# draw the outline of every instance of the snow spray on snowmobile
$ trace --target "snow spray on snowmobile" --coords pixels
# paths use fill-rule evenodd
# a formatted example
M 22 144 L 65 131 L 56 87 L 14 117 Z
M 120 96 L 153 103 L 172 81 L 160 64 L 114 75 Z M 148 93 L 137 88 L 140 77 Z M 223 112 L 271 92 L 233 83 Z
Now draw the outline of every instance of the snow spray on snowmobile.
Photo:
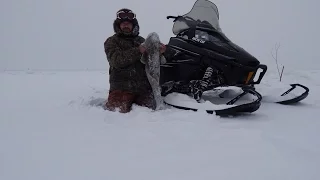
M 173 33 L 176 37 L 171 37 L 166 50 L 175 51 L 174 55 L 166 60 L 166 63 L 162 64 L 160 68 L 160 83 L 162 90 L 162 95 L 166 104 L 181 109 L 198 111 L 201 110 L 218 115 L 235 115 L 241 113 L 252 113 L 260 108 L 262 97 L 260 93 L 256 91 L 255 85 L 259 84 L 267 71 L 267 66 L 261 63 L 254 57 L 245 50 L 228 39 L 222 31 L 219 24 L 219 12 L 217 6 L 213 3 L 207 0 L 197 0 L 190 12 L 181 16 L 167 16 L 167 19 L 173 18 Z M 300 84 L 291 84 L 291 88 L 281 95 L 282 99 L 276 102 L 282 104 L 291 104 L 296 103 L 306 98 L 309 92 L 308 88 Z M 233 98 L 228 99 L 226 95 L 228 91 L 233 88 L 239 89 L 240 94 L 235 94 Z M 290 96 L 286 96 L 291 92 L 298 87 L 303 88 L 304 92 L 298 95 Z

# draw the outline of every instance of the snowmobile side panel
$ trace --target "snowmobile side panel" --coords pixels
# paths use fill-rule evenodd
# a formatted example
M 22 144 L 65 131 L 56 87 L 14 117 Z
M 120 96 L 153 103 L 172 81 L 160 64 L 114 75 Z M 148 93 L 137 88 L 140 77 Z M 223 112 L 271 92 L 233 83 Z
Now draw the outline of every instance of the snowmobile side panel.
M 197 74 L 203 73 L 203 68 L 210 67 L 214 67 L 220 70 L 224 75 L 225 80 L 227 85 L 248 84 L 259 84 L 266 71 L 267 67 L 261 64 L 253 58 L 252 61 L 247 62 L 252 62 L 250 66 L 244 65 L 238 62 L 240 60 L 233 57 L 218 53 L 218 52 L 203 48 L 200 47 L 193 43 L 189 40 L 181 37 L 171 37 L 169 43 L 166 47 L 176 51 L 176 55 L 169 59 L 168 59 L 166 64 L 162 65 L 161 69 L 165 72 L 169 74 L 162 74 L 161 83 L 162 84 L 171 80 L 175 77 L 170 75 L 175 73 L 190 77 L 189 79 L 182 79 L 188 81 L 198 79 L 199 76 L 194 76 L 190 75 L 191 72 L 195 72 L 197 68 L 199 72 Z M 256 73 L 259 68 L 263 70 L 259 77 L 259 80 L 255 82 L 252 81 Z M 177 71 L 174 66 L 185 67 L 178 72 L 169 72 L 172 71 Z M 187 64 L 191 67 L 186 66 L 182 64 Z M 250 57 L 249 55 L 243 57 Z M 242 53 L 240 51 L 238 54 Z M 175 68 L 168 68 L 173 67 Z

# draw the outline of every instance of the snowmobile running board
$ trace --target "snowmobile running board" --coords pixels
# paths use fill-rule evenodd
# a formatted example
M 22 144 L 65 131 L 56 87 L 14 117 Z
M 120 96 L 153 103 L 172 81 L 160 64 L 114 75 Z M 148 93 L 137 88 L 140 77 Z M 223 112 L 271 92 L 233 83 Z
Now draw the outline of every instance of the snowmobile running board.
M 233 116 L 246 113 L 251 113 L 259 109 L 259 108 L 261 104 L 262 96 L 256 91 L 250 87 L 244 87 L 242 88 L 243 92 L 225 104 L 228 105 L 233 105 L 242 97 L 249 93 L 250 94 L 251 94 L 258 98 L 255 101 L 248 103 L 230 107 L 230 108 L 216 110 L 212 109 L 205 110 L 208 114 L 212 114 L 214 113 L 219 116 Z M 186 107 L 177 105 L 170 104 L 172 103 L 165 102 L 167 105 L 180 109 L 186 110 L 199 111 L 199 109 L 194 108 L 190 107 Z
M 285 105 L 288 105 L 293 104 L 299 102 L 307 97 L 309 93 L 309 88 L 307 88 L 307 87 L 300 84 L 291 84 L 291 88 L 282 94 L 281 96 L 284 96 L 288 94 L 292 91 L 298 86 L 304 89 L 305 91 L 304 93 L 299 96 L 296 97 L 292 99 L 281 101 L 277 102 L 277 103 Z

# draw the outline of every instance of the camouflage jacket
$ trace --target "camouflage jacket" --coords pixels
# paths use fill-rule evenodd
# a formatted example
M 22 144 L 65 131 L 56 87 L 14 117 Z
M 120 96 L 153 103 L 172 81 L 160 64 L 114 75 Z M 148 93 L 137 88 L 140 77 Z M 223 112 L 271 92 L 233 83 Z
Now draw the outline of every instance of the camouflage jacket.
M 140 62 L 141 54 L 139 50 L 139 45 L 144 42 L 144 38 L 140 36 L 132 37 L 122 37 L 115 34 L 107 39 L 104 44 L 105 51 L 109 64 L 109 76 L 110 90 L 122 90 L 129 91 L 135 93 L 144 93 L 148 91 L 151 91 L 151 87 L 147 78 L 145 70 L 145 66 Z

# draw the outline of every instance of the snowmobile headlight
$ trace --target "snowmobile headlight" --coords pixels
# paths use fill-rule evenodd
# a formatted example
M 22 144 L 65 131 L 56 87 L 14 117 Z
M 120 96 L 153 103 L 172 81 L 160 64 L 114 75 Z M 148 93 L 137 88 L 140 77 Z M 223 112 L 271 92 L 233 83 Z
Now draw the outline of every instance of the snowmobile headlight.
M 208 41 L 209 41 L 209 34 L 207 32 L 196 30 L 195 35 L 196 38 L 201 40 Z

